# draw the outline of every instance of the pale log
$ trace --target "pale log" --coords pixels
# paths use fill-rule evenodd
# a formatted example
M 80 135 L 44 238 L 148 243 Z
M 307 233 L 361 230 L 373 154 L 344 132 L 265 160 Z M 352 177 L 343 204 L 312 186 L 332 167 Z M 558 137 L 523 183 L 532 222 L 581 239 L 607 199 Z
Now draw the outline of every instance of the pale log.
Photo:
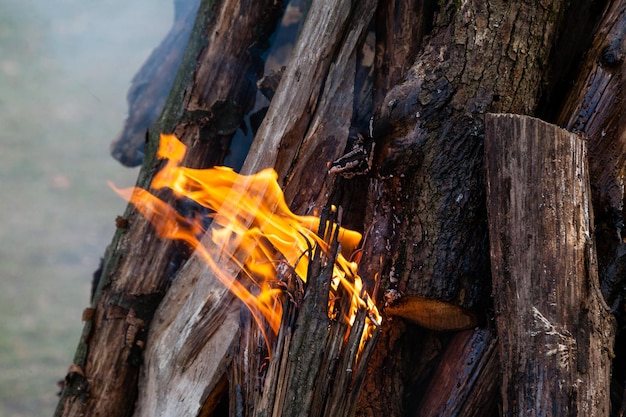
M 590 204 L 589 177 L 585 139 L 534 118 L 507 114 L 488 114 L 485 119 L 485 149 L 487 173 L 487 193 L 494 300 L 502 376 L 502 403 L 504 416 L 565 416 L 609 416 L 609 384 L 615 323 L 600 292 L 592 237 L 593 217 Z

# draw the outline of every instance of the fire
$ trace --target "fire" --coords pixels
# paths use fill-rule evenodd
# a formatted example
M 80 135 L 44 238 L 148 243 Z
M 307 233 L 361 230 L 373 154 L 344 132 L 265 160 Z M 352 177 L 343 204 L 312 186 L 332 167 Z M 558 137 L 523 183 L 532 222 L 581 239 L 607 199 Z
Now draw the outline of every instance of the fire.
M 194 169 L 180 166 L 187 149 L 174 135 L 162 135 L 157 156 L 167 162 L 154 178 L 150 187 L 155 190 L 170 189 L 177 198 L 188 198 L 210 211 L 211 225 L 205 228 L 207 217 L 199 215 L 191 219 L 184 217 L 174 208 L 149 192 L 139 188 L 120 190 L 111 185 L 119 194 L 133 204 L 153 225 L 162 238 L 184 240 L 207 263 L 214 273 L 248 308 L 259 324 L 267 322 L 274 333 L 278 332 L 282 315 L 284 288 L 277 273 L 277 266 L 281 263 L 287 266 L 301 281 L 306 282 L 311 248 L 316 245 L 326 251 L 327 243 L 317 235 L 320 219 L 314 216 L 299 216 L 292 213 L 286 203 L 274 170 L 267 169 L 250 176 L 239 175 L 226 166 L 207 169 Z M 361 233 L 340 227 L 338 238 L 341 248 L 334 265 L 329 301 L 329 318 L 337 319 L 334 304 L 341 287 L 351 295 L 351 306 L 347 320 L 351 325 L 359 309 L 367 309 L 368 315 L 364 337 L 376 326 L 380 324 L 381 318 L 373 301 L 364 289 L 362 281 L 356 272 L 358 264 L 347 260 L 345 256 L 356 249 L 361 239 Z M 247 279 L 247 284 L 238 278 L 239 271 L 224 271 L 219 261 L 226 258 L 236 263 Z

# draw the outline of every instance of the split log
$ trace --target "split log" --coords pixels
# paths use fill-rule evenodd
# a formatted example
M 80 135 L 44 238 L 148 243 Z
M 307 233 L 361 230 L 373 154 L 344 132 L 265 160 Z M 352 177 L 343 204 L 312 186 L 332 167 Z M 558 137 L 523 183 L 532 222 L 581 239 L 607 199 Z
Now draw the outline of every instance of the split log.
M 599 270 L 603 295 L 616 312 L 625 295 L 621 289 L 626 269 L 626 245 L 622 242 L 625 217 L 623 208 L 625 196 L 623 178 L 626 161 L 626 105 L 621 96 L 626 88 L 626 74 L 624 60 L 626 53 L 626 4 L 622 1 L 612 1 L 608 3 L 576 81 L 565 101 L 557 122 L 567 130 L 582 133 L 589 139 L 589 168 L 591 181 L 592 199 L 595 216 Z
M 577 415 L 582 416 L 609 416 L 609 384 L 615 323 L 600 292 L 592 238 L 593 216 L 590 205 L 589 176 L 585 141 L 579 136 L 533 118 L 506 114 L 489 115 L 485 119 L 486 126 L 485 143 L 489 224 L 494 298 L 502 375 L 503 416 L 525 416 L 530 414 L 545 416 Z

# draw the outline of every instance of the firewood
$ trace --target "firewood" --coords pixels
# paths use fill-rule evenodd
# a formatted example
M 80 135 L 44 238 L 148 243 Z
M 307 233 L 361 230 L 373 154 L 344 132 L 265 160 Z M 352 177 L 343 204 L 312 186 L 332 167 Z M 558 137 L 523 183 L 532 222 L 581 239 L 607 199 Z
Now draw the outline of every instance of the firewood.
M 600 292 L 592 233 L 593 227 L 593 213 L 590 204 L 589 175 L 585 140 L 579 136 L 534 118 L 507 114 L 488 114 L 485 119 L 486 126 L 485 147 L 487 171 L 487 184 L 494 299 L 502 376 L 503 416 L 527 415 L 538 410 L 545 416 L 581 415 L 588 416 L 607 416 L 609 412 L 609 386 L 615 322 Z

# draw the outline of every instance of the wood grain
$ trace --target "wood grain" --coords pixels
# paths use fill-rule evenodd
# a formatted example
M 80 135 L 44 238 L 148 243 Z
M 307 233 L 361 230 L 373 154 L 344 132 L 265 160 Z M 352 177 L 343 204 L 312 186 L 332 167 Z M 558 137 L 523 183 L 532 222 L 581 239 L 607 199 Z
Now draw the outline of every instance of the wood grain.
M 567 415 L 590 416 L 608 416 L 610 368 L 615 328 L 614 320 L 600 293 L 592 238 L 593 216 L 590 205 L 589 176 L 585 140 L 579 136 L 534 118 L 507 114 L 487 114 L 486 119 L 485 149 L 487 170 L 487 191 L 494 299 L 502 376 L 503 416 L 560 416 Z

